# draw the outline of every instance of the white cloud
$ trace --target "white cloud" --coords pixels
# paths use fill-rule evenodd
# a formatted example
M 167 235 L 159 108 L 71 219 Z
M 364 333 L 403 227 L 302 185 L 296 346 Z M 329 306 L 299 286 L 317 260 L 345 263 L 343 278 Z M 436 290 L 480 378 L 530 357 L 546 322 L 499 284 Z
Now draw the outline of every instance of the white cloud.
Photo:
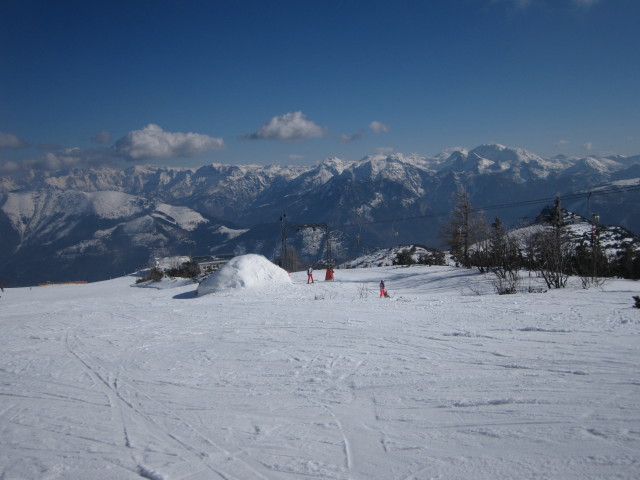
M 562 148 L 568 145 L 569 145 L 570 142 L 566 140 L 562 139 L 557 141 L 553 144 L 556 148 Z
M 9 148 L 13 149 L 24 148 L 28 146 L 28 143 L 15 135 L 11 133 L 6 133 L 0 132 L 0 148 Z
M 0 174 L 5 175 L 11 175 L 19 172 L 21 168 L 21 167 L 17 162 L 13 161 L 3 161 L 5 162 L 0 162 Z
M 53 171 L 65 168 L 88 166 L 96 166 L 110 163 L 115 159 L 112 152 L 106 149 L 92 150 L 76 148 L 65 149 L 55 152 L 49 152 L 39 157 L 23 159 L 18 162 L 11 161 L 0 163 L 0 173 L 9 174 L 15 174 L 22 173 L 32 170 L 38 170 Z
M 592 142 L 587 142 L 583 144 L 582 147 L 585 150 L 590 151 L 594 149 L 594 146 Z
M 112 133 L 106 130 L 102 130 L 98 132 L 92 138 L 93 141 L 100 144 L 106 144 L 111 142 L 112 140 Z
M 326 129 L 307 119 L 304 113 L 297 111 L 274 117 L 270 120 L 257 131 L 244 136 L 245 139 L 263 139 L 285 141 L 303 141 L 311 138 L 324 136 Z
M 360 131 L 356 133 L 351 135 L 346 134 L 342 134 L 340 140 L 341 143 L 348 143 L 359 140 L 364 136 L 365 132 L 364 131 Z
M 369 128 L 374 132 L 378 134 L 383 133 L 388 133 L 390 128 L 386 125 L 378 121 L 373 121 L 369 124 Z
M 82 155 L 79 155 L 80 151 L 79 149 L 71 149 L 60 154 L 48 153 L 33 162 L 33 167 L 48 170 L 57 170 L 62 168 L 74 166 L 83 161 Z
M 288 156 L 289 160 L 294 161 L 298 161 L 303 159 L 304 157 L 304 156 L 297 154 L 291 154 L 289 155 Z
M 144 159 L 153 159 L 178 157 L 183 158 L 193 157 L 208 151 L 224 148 L 224 143 L 222 139 L 194 133 L 176 133 L 164 131 L 159 125 L 149 124 L 142 129 L 129 132 L 126 136 L 117 141 L 114 147 L 117 153 L 133 160 Z

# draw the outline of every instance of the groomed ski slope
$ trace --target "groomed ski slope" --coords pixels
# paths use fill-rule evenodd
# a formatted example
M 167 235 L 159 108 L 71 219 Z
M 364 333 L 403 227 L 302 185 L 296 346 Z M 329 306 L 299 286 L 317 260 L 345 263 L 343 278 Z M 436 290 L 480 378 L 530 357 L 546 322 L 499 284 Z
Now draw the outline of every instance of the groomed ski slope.
M 93 284 L 6 289 L 0 301 L 0 479 L 16 479 L 285 480 L 304 479 L 640 479 L 640 310 L 633 308 L 632 296 L 640 294 L 639 282 L 610 280 L 600 289 L 582 290 L 577 280 L 564 290 L 502 296 L 493 295 L 490 280 L 470 269 L 416 266 L 336 270 L 334 282 L 324 282 L 324 271 L 314 273 L 318 282 L 307 286 L 305 272 L 291 274 L 293 285 L 233 289 L 195 297 L 196 285 L 165 281 L 160 288 L 135 288 L 133 276 Z M 377 283 L 384 278 L 392 299 L 378 299 Z M 524 285 L 538 285 L 531 278 Z

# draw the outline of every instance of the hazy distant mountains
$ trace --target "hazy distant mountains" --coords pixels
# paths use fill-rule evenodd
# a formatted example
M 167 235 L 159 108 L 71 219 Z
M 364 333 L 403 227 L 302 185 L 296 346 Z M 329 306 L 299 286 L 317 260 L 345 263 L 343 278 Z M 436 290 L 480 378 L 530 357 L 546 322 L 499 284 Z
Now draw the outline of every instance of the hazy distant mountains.
M 280 249 L 280 217 L 286 213 L 286 224 L 327 223 L 332 231 L 333 250 L 339 261 L 352 258 L 369 248 L 405 243 L 439 244 L 439 224 L 447 222 L 453 194 L 463 185 L 475 207 L 504 206 L 487 210 L 488 218 L 498 215 L 507 224 L 534 217 L 544 205 L 530 201 L 576 192 L 606 192 L 606 195 L 568 196 L 563 207 L 589 217 L 591 212 L 599 212 L 602 224 L 618 224 L 637 232 L 640 227 L 640 157 L 565 157 L 543 158 L 526 151 L 488 143 L 472 150 L 452 149 L 433 158 L 400 155 L 367 157 L 354 163 L 331 157 L 312 167 L 206 165 L 197 169 L 137 166 L 126 170 L 96 168 L 34 173 L 26 178 L 0 177 L 0 280 L 12 286 L 47 281 L 104 279 L 145 267 L 153 255 L 258 252 L 275 259 Z M 289 242 L 304 260 L 315 261 L 323 256 L 324 240 L 323 232 L 304 229 L 288 233 Z

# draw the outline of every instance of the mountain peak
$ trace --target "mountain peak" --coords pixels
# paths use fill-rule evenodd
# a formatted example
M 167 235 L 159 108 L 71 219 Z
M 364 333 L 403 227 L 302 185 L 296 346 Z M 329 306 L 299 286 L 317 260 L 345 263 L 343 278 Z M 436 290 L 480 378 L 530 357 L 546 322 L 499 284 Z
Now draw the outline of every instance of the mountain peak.
M 338 157 L 334 156 L 330 156 L 321 161 L 317 166 L 322 169 L 326 169 L 337 174 L 341 174 L 344 169 L 349 167 L 353 163 L 348 161 L 343 160 Z
M 524 149 L 507 147 L 503 145 L 495 143 L 490 143 L 478 146 L 469 152 L 469 156 L 475 155 L 495 162 L 504 163 L 528 163 L 532 161 L 541 162 L 545 162 L 542 158 Z
M 471 150 L 460 148 L 451 149 L 435 157 L 430 165 L 438 170 L 449 170 L 461 172 L 469 172 L 479 174 L 491 174 L 509 172 L 522 181 L 531 178 L 544 178 L 551 172 L 567 166 L 561 159 L 551 160 L 546 160 L 541 157 L 522 148 L 514 148 L 495 143 L 486 143 L 478 146 Z

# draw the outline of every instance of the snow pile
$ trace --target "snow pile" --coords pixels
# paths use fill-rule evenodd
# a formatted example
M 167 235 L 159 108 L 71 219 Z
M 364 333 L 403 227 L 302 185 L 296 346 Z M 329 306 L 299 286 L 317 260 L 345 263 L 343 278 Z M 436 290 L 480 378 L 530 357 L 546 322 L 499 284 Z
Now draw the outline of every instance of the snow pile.
M 287 285 L 292 283 L 288 273 L 284 270 L 271 262 L 263 256 L 255 254 L 247 254 L 241 256 L 235 257 L 217 271 L 204 280 L 199 286 L 197 290 L 197 295 L 203 295 L 236 288 L 260 288 L 269 287 L 275 285 Z

